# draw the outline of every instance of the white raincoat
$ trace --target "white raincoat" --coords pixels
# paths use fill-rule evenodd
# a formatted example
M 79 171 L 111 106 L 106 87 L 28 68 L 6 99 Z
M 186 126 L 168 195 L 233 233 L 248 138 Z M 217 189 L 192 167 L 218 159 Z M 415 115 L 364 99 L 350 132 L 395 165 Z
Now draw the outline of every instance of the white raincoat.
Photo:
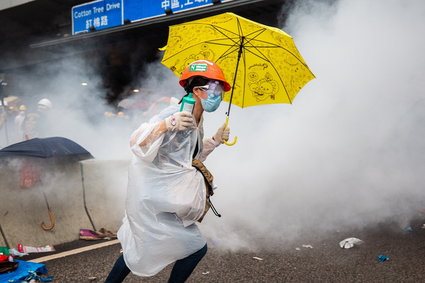
M 173 105 L 164 110 L 158 115 L 153 117 L 149 122 L 143 124 L 133 133 L 132 137 L 136 137 L 136 143 L 132 148 L 133 156 L 129 171 L 129 176 L 125 216 L 118 232 L 118 237 L 121 243 L 126 264 L 133 273 L 140 276 L 153 276 L 169 264 L 186 257 L 201 249 L 206 243 L 195 223 L 202 214 L 205 206 L 206 187 L 202 174 L 192 167 L 192 157 L 196 147 L 198 148 L 196 158 L 202 160 L 217 146 L 212 139 L 202 140 L 203 136 L 202 119 L 197 128 L 183 131 L 169 131 L 156 137 L 150 144 L 142 148 L 138 145 L 151 133 L 160 122 L 179 110 L 179 105 Z

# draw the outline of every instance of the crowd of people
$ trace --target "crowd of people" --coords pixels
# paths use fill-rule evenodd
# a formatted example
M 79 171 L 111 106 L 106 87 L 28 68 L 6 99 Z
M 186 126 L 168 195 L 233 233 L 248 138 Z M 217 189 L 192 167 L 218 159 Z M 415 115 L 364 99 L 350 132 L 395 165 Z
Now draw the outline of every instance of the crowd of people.
M 43 126 L 43 120 L 46 120 L 53 105 L 49 99 L 43 98 L 38 101 L 36 107 L 29 110 L 26 104 L 23 104 L 21 99 L 15 96 L 10 96 L 12 97 L 3 98 L 0 104 L 0 148 L 19 142 L 33 138 L 43 136 L 44 132 Z
M 52 101 L 47 98 L 43 98 L 33 105 L 24 104 L 21 98 L 14 96 L 9 96 L 0 101 L 0 149 L 9 145 L 34 138 L 44 138 L 55 134 L 54 123 L 51 122 L 54 118 L 57 111 L 54 111 Z M 171 104 L 177 104 L 178 100 L 173 97 L 143 97 L 141 96 L 136 99 L 125 98 L 116 108 L 111 107 L 111 111 L 99 112 L 97 116 L 101 120 L 110 128 L 120 127 L 133 128 L 138 126 L 141 122 L 145 121 L 155 113 L 165 108 Z M 143 101 L 143 105 L 141 105 L 140 101 Z

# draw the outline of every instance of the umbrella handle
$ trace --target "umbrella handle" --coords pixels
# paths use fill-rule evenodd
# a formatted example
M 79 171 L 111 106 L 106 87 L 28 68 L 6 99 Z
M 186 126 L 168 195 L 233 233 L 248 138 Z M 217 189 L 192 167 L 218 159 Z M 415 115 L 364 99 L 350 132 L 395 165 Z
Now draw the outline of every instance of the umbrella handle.
M 234 146 L 232 145 L 236 144 L 238 138 L 236 135 L 234 138 L 234 141 L 229 143 L 230 142 L 228 142 L 224 140 L 222 142 L 227 145 L 230 146 Z M 226 117 L 226 123 L 225 121 L 226 125 L 226 129 L 227 128 L 229 120 L 229 117 Z
M 55 220 L 53 212 L 49 209 L 48 212 L 51 225 L 50 223 L 50 225 L 46 225 L 44 222 L 40 223 L 41 228 L 46 231 L 48 231 L 52 230 L 55 226 Z

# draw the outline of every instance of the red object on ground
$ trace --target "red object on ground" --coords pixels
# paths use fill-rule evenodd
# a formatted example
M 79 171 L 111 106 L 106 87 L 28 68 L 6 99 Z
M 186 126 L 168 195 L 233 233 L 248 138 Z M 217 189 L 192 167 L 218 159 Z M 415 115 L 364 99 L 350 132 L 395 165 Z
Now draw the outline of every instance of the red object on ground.
M 24 253 L 23 246 L 22 244 L 18 244 L 17 247 L 18 252 L 23 253 Z
M 8 261 L 9 256 L 5 255 L 0 255 L 0 262 Z

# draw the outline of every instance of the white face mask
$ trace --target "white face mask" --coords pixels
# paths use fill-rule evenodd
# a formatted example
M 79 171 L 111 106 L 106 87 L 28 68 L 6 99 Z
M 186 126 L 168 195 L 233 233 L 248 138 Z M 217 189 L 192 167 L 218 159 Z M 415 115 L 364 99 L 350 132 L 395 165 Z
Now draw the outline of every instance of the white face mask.
M 216 110 L 219 106 L 222 100 L 224 90 L 222 83 L 218 81 L 210 81 L 207 85 L 198 87 L 203 91 L 207 91 L 207 98 L 205 99 L 201 99 L 201 103 L 203 107 L 203 109 L 207 112 L 212 112 Z

